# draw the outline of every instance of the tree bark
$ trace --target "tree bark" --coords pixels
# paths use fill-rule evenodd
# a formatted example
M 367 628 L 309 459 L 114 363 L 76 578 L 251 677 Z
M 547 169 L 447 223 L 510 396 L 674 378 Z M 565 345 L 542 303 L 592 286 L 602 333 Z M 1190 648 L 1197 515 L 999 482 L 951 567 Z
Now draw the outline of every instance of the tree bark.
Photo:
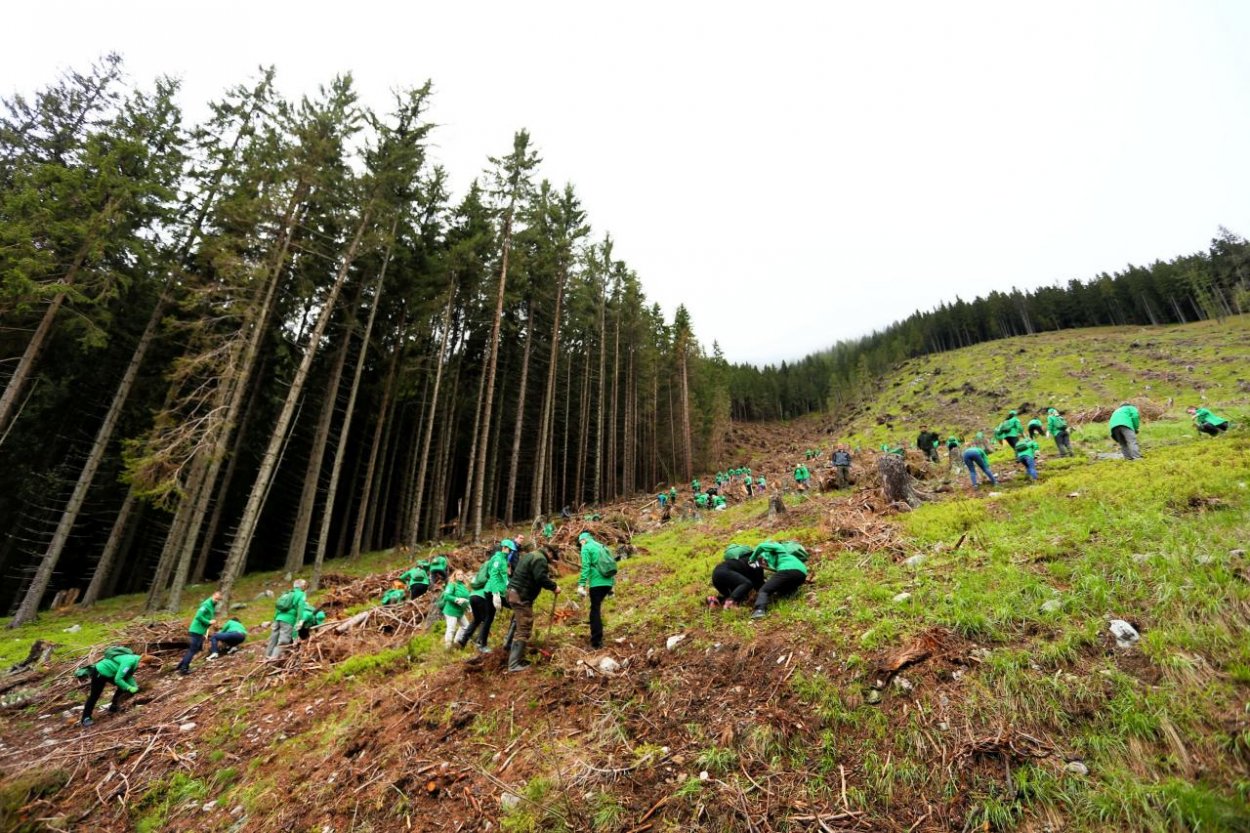
M 333 283 L 309 340 L 307 348 L 296 373 L 262 459 L 260 469 L 254 483 L 238 529 L 233 539 L 221 582 L 221 590 L 227 601 L 234 583 L 242 572 L 259 517 L 263 501 L 273 477 L 283 441 L 304 387 L 318 345 L 332 316 L 340 293 L 372 215 L 371 207 L 365 210 Z
M 531 350 L 534 334 L 534 313 L 532 305 L 528 311 L 529 318 L 528 322 L 517 401 L 506 494 L 505 502 L 504 523 L 510 527 L 513 523 L 513 515 L 525 410 Z
M 500 274 L 486 370 L 486 381 L 483 406 L 480 445 L 482 453 L 476 462 L 472 503 L 473 541 L 480 540 L 486 476 L 486 451 L 489 445 L 491 429 L 491 412 L 494 398 L 498 353 L 512 232 L 510 206 L 509 215 L 504 226 Z
M 535 460 L 535 468 L 531 493 L 531 518 L 538 518 L 542 513 L 546 468 L 549 451 L 554 444 L 553 426 L 555 390 L 558 359 L 561 312 L 565 276 L 562 270 L 558 275 L 555 295 L 549 363 L 538 432 L 538 450 Z
M 878 466 L 882 481 L 882 492 L 889 505 L 904 505 L 910 508 L 919 507 L 921 500 L 914 490 L 914 481 L 907 469 L 905 460 L 897 454 L 882 454 L 878 459 Z
M 121 548 L 121 544 L 125 536 L 126 525 L 137 501 L 134 490 L 130 488 L 117 514 L 107 542 L 93 573 L 91 581 L 80 603 L 80 607 L 89 608 L 99 600 L 103 588 L 113 568 L 113 564 Z
M 419 528 L 421 512 L 434 426 L 438 409 L 440 389 L 449 344 L 451 340 L 451 314 L 457 291 L 457 283 L 453 275 L 442 319 L 442 337 L 434 374 L 433 389 L 431 394 L 430 415 L 424 425 L 417 476 L 414 484 L 409 534 L 407 544 L 414 545 L 419 539 Z
M 387 425 L 399 361 L 400 347 L 396 347 L 392 352 L 391 360 L 383 393 L 383 398 L 379 411 L 364 475 L 361 481 L 362 487 L 361 499 L 358 507 L 356 522 L 349 550 L 349 556 L 354 559 L 360 555 L 371 505 L 371 498 L 377 461 Z

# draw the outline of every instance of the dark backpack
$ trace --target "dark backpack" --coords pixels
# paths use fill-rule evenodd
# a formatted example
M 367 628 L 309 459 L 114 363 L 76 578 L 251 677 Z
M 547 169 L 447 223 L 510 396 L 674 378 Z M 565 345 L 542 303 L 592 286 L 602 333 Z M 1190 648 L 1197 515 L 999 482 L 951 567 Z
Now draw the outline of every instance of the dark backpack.
M 281 595 L 275 602 L 275 610 L 280 613 L 290 612 L 295 608 L 296 602 L 293 589 Z

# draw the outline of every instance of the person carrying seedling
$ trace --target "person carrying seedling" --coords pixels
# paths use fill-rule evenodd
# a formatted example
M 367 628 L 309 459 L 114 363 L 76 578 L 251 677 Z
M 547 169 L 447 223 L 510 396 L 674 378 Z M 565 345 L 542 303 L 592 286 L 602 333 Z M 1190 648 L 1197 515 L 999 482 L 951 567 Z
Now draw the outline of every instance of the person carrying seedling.
M 590 626 L 590 647 L 594 649 L 602 648 L 603 634 L 602 607 L 604 599 L 613 593 L 617 568 L 615 559 L 609 549 L 587 532 L 583 532 L 579 535 L 581 566 L 577 592 L 581 595 L 588 595 L 590 602 L 589 622 Z
M 230 617 L 219 630 L 210 637 L 210 653 L 206 660 L 211 661 L 217 659 L 222 651 L 222 646 L 225 646 L 225 653 L 233 653 L 245 640 L 248 633 L 247 628 L 235 617 Z
M 1143 458 L 1137 440 L 1137 432 L 1140 428 L 1140 416 L 1137 408 L 1129 402 L 1125 402 L 1113 412 L 1109 422 L 1110 434 L 1120 447 L 1124 459 L 1129 461 Z
M 994 435 L 995 442 L 1006 442 L 1010 447 L 1014 449 L 1017 442 L 1024 432 L 1015 410 L 1010 410 L 1007 417 L 996 429 Z
M 972 488 L 976 491 L 979 487 L 977 473 L 978 467 L 993 485 L 997 485 L 997 481 L 989 466 L 986 452 L 978 445 L 974 445 L 963 451 L 962 457 L 970 477 Z
M 1038 436 L 1044 436 L 1046 431 L 1040 418 L 1035 417 L 1027 423 L 1027 433 L 1030 440 L 1034 439 Z
M 1196 429 L 1200 432 L 1212 436 L 1217 436 L 1228 429 L 1231 424 L 1229 420 L 1214 414 L 1208 409 L 1190 406 L 1187 411 L 1193 419 Z
M 293 582 L 292 589 L 278 597 L 275 602 L 275 612 L 264 660 L 274 660 L 279 656 L 283 647 L 293 642 L 298 625 L 302 623 L 306 617 L 307 609 L 305 589 L 308 583 L 302 579 L 297 579 Z
M 1035 456 L 1039 449 L 1038 443 L 1031 439 L 1021 439 L 1015 446 L 1015 450 L 1017 462 L 1024 466 L 1031 481 L 1037 481 L 1038 477 Z
M 430 577 L 424 566 L 425 562 L 418 562 L 416 565 L 402 573 L 399 578 L 407 587 L 410 598 L 415 599 L 423 595 L 428 591 L 430 584 Z
M 808 482 L 810 479 L 810 472 L 806 465 L 801 463 L 796 466 L 794 474 L 794 478 L 798 491 L 806 491 L 808 488 Z
M 448 576 L 448 567 L 449 563 L 448 558 L 445 554 L 438 554 L 431 559 L 429 566 L 430 577 L 432 582 L 446 583 Z
M 465 647 L 470 639 L 477 635 L 476 643 L 477 651 L 483 654 L 492 652 L 488 645 L 490 630 L 497 612 L 502 608 L 504 595 L 507 591 L 509 569 L 508 555 L 512 550 L 501 546 L 481 566 L 470 584 L 470 602 L 472 621 L 459 639 L 460 647 Z
M 205 637 L 212 626 L 216 624 L 216 605 L 221 602 L 223 596 L 221 592 L 217 591 L 201 602 L 188 628 L 189 645 L 177 668 L 177 672 L 185 676 L 190 673 L 190 665 L 195 655 L 203 649 Z
M 772 573 L 758 590 L 751 619 L 764 618 L 769 601 L 774 597 L 785 598 L 795 595 L 806 580 L 808 572 L 806 563 L 807 551 L 796 541 L 776 542 L 766 541 L 756 546 L 751 556 L 754 560 L 761 563 L 764 569 Z
M 84 705 L 80 725 L 85 728 L 93 725 L 93 714 L 95 707 L 107 684 L 111 681 L 117 688 L 108 709 L 112 713 L 119 712 L 123 699 L 140 691 L 133 675 L 138 667 L 151 665 L 156 659 L 150 655 L 137 655 L 127 648 L 118 646 L 106 649 L 101 660 L 91 665 L 79 668 L 75 672 L 75 677 L 89 679 L 90 687 L 87 699 Z
M 549 573 L 549 550 L 527 551 L 517 561 L 507 586 L 507 601 L 513 612 L 513 618 L 506 647 L 509 653 L 507 671 L 512 672 L 523 671 L 530 667 L 524 660 L 526 646 L 531 637 L 534 619 L 533 605 L 544 587 L 558 596 L 559 588 Z
M 1056 408 L 1049 408 L 1047 414 L 1047 432 L 1053 439 L 1060 457 L 1069 457 L 1073 456 L 1068 426 L 1066 421 Z
M 732 544 L 726 548 L 723 560 L 717 564 L 712 573 L 711 582 L 718 594 L 707 597 L 708 605 L 712 608 L 722 607 L 726 611 L 744 604 L 752 591 L 760 589 L 766 580 L 762 567 L 754 560 L 752 547 L 739 544 Z
M 469 626 L 466 611 L 470 604 L 470 592 L 466 584 L 463 571 L 457 570 L 451 574 L 441 597 L 442 611 L 446 625 L 444 637 L 444 649 L 451 650 L 454 641 L 462 648 L 464 644 L 460 640 Z
M 406 586 L 404 582 L 396 579 L 392 584 L 392 587 L 386 590 L 381 597 L 381 606 L 388 606 L 403 603 L 408 595 Z

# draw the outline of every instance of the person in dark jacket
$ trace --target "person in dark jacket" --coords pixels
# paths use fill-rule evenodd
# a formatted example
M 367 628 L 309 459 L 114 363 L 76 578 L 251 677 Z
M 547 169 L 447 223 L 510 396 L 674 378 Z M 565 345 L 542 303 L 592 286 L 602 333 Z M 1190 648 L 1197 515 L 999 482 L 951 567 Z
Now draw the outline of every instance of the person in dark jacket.
M 923 428 L 917 437 L 916 443 L 916 447 L 924 453 L 931 462 L 938 462 L 937 446 L 940 441 L 940 437 L 937 433 L 929 431 L 928 428 Z
M 752 548 L 744 545 L 733 544 L 726 548 L 723 560 L 712 571 L 711 582 L 718 594 L 708 598 L 709 608 L 723 607 L 726 611 L 745 604 L 752 591 L 758 591 L 765 581 L 764 569 L 752 559 Z
M 509 652 L 508 672 L 518 672 L 530 667 L 524 660 L 525 649 L 532 633 L 534 619 L 533 604 L 543 588 L 547 589 L 558 595 L 559 589 L 549 572 L 550 553 L 544 549 L 536 551 L 532 550 L 521 555 L 517 561 L 507 585 L 507 600 L 513 612 L 513 618 L 506 647 Z
M 832 464 L 836 470 L 838 482 L 838 488 L 846 488 L 850 482 L 850 470 L 852 463 L 852 458 L 849 450 L 846 445 L 840 445 L 834 452 L 832 456 Z

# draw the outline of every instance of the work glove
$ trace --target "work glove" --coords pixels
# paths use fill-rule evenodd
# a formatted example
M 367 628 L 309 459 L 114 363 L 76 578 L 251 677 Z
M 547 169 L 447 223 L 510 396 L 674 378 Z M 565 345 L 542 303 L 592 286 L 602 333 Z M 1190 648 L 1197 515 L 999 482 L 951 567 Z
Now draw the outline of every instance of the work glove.
M 577 594 L 581 596 L 586 596 L 587 592 L 586 587 L 582 585 L 577 585 Z
M 498 593 L 491 593 L 492 601 L 494 609 L 497 611 L 501 610 L 503 605 L 502 595 Z

